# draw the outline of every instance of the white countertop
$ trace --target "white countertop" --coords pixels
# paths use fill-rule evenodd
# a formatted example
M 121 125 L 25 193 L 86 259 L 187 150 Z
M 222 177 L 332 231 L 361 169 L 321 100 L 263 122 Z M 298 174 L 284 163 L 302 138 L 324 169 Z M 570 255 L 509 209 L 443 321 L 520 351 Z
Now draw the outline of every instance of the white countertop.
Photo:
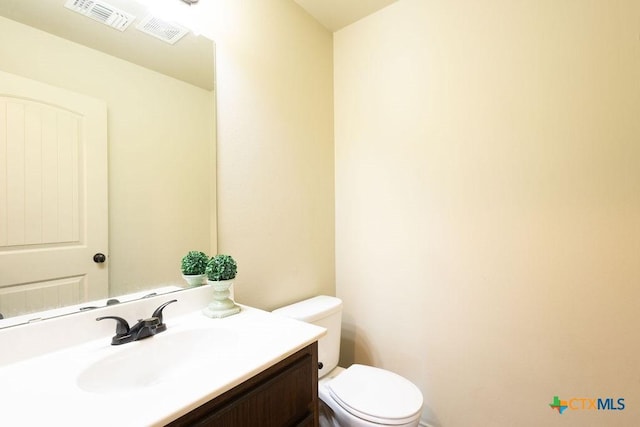
M 0 425 L 8 427 L 44 425 L 124 427 L 162 426 L 234 387 L 320 338 L 326 331 L 322 328 L 244 306 L 239 314 L 222 319 L 212 319 L 201 314 L 200 310 L 178 316 L 171 316 L 168 306 L 164 318 L 168 331 L 143 340 L 118 346 L 110 346 L 110 338 L 104 337 L 0 367 Z M 190 359 L 188 364 L 181 364 L 179 370 L 167 365 L 171 374 L 152 384 L 124 390 L 95 392 L 82 389 L 77 380 L 84 370 L 107 357 L 114 359 L 118 353 L 125 355 L 136 346 L 154 345 L 154 340 L 169 340 L 182 332 L 194 329 L 200 331 L 215 329 L 221 340 L 218 351 L 204 351 L 198 347 L 171 350 L 180 358 L 180 350 Z M 115 332 L 115 321 L 107 320 L 112 325 Z M 3 345 L 1 351 L 11 351 Z

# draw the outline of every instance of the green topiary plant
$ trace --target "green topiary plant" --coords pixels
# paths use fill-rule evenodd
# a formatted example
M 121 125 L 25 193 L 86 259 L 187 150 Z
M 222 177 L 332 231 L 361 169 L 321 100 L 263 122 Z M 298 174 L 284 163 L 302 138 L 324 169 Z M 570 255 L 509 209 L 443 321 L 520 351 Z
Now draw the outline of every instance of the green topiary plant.
M 237 265 L 234 259 L 228 255 L 214 255 L 208 262 L 206 268 L 206 273 L 208 280 L 213 281 L 231 280 L 235 278 L 237 271 Z
M 205 253 L 197 251 L 190 251 L 182 258 L 181 265 L 181 270 L 184 275 L 200 275 L 205 274 L 207 265 L 209 258 Z

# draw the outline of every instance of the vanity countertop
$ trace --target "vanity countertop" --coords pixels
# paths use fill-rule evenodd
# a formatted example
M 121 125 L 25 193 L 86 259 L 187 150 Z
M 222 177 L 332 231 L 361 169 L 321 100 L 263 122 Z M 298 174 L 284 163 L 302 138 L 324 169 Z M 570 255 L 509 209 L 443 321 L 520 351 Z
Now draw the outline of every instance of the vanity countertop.
M 319 339 L 326 331 L 322 328 L 242 305 L 241 313 L 222 319 L 212 319 L 205 316 L 199 310 L 178 316 L 165 315 L 167 331 L 146 339 L 118 346 L 110 346 L 110 339 L 104 337 L 0 367 L 0 403 L 0 426 L 60 425 L 71 426 L 162 426 L 236 386 Z M 134 386 L 118 383 L 116 387 L 96 387 L 91 384 L 91 373 L 96 371 L 103 376 L 112 366 L 116 377 L 131 368 Z M 162 371 L 163 377 L 146 379 L 135 369 L 143 364 L 148 371 L 150 366 Z M 187 345 L 179 345 L 181 337 L 209 336 L 207 343 L 189 340 Z M 110 372 L 105 378 L 113 378 Z

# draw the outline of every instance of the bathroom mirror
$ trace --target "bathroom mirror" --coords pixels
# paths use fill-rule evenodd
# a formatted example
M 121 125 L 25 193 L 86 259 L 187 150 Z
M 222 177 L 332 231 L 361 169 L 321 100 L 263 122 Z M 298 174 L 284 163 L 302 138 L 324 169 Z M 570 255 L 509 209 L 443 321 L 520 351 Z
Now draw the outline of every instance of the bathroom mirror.
M 178 0 L 165 0 L 181 7 L 181 25 L 166 26 L 169 19 L 157 10 L 148 10 L 145 0 L 110 0 L 89 2 L 77 0 L 1 0 L 0 5 L 0 71 L 101 100 L 106 105 L 108 153 L 104 161 L 108 166 L 108 247 L 104 250 L 109 279 L 104 300 L 180 289 L 185 285 L 180 273 L 180 259 L 188 250 L 200 250 L 212 255 L 216 252 L 214 44 L 211 40 L 190 30 L 187 18 L 197 16 L 201 21 L 207 14 L 194 8 L 205 7 L 208 0 L 203 0 L 191 6 Z M 58 304 L 19 301 L 20 307 L 13 310 L 8 304 L 10 292 L 0 289 L 0 311 L 6 319 L 0 321 L 0 327 L 15 323 L 2 323 L 14 317 L 29 319 L 76 312 L 78 299 L 90 293 L 80 288 L 66 311 Z M 89 3 L 95 10 L 73 10 L 64 3 L 81 8 Z M 16 249 L 4 246 L 0 252 Z M 123 21 L 130 21 L 122 32 Z M 165 2 L 153 0 L 153 4 Z

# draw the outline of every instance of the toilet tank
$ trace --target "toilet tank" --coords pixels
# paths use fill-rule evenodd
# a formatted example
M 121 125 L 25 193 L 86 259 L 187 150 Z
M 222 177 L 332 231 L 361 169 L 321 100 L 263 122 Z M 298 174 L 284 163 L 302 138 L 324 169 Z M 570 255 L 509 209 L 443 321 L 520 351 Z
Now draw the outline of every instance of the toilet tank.
M 328 296 L 317 296 L 312 298 L 305 300 L 274 310 L 273 313 L 309 323 L 325 328 L 328 332 L 318 342 L 318 354 L 319 370 L 318 374 L 320 378 L 327 374 L 337 366 L 339 357 L 341 329 L 342 302 L 339 298 Z

